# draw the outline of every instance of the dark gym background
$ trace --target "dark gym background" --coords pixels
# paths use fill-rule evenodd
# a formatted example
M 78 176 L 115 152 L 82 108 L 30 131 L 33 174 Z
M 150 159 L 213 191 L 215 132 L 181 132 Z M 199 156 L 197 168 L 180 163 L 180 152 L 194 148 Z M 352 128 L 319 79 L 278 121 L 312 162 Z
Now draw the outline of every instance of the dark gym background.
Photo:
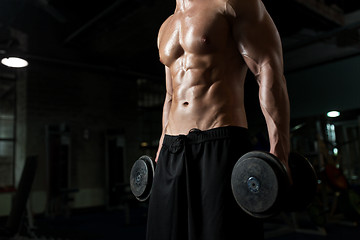
M 24 57 L 29 63 L 28 67 L 19 69 L 0 66 L 0 229 L 0 238 L 5 238 L 7 226 L 15 227 L 16 239 L 144 239 L 147 203 L 138 203 L 129 192 L 129 171 L 134 161 L 144 153 L 154 157 L 161 131 L 161 114 L 164 95 L 164 68 L 159 61 L 156 43 L 157 32 L 162 22 L 174 11 L 176 0 L 0 0 L 0 58 L 11 55 Z M 295 213 L 283 213 L 265 222 L 264 231 L 266 239 L 358 239 L 360 214 L 360 93 L 360 0 L 263 0 L 279 30 L 283 42 L 285 71 L 291 104 L 292 149 L 305 155 L 314 165 L 319 177 L 319 194 L 307 210 Z M 246 83 L 246 103 L 250 129 L 255 147 L 266 149 L 266 127 L 258 106 L 257 85 L 250 74 Z M 341 111 L 338 118 L 327 118 L 326 113 L 331 110 Z M 21 182 L 23 176 L 31 192 L 27 195 Z M 233 239 L 242 239 L 240 234 Z M 37 164 L 29 164 L 35 159 Z

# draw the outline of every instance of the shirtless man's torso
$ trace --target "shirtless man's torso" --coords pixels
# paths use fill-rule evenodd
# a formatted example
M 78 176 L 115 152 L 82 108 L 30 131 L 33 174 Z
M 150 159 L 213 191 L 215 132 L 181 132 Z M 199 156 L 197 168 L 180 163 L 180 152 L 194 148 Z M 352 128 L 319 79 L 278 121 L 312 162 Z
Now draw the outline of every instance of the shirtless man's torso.
M 203 130 L 230 125 L 247 127 L 246 119 L 243 101 L 243 87 L 247 66 L 239 53 L 232 37 L 229 23 L 226 14 L 220 10 L 225 10 L 220 1 L 216 1 L 215 6 L 202 1 L 207 4 L 192 4 L 183 10 L 179 9 L 170 17 L 166 21 L 160 29 L 159 38 L 159 46 L 160 60 L 166 67 L 168 92 L 171 104 L 166 131 L 169 135 L 186 134 L 191 128 L 197 128 Z
M 161 26 L 158 37 L 158 44 L 160 60 L 165 66 L 166 78 L 166 97 L 163 110 L 163 131 L 160 141 L 159 151 L 165 134 L 173 135 L 186 134 L 193 128 L 204 130 L 225 126 L 238 126 L 247 128 L 247 122 L 244 104 L 244 84 L 246 73 L 248 68 L 253 72 L 259 85 L 259 92 L 260 104 L 267 124 L 271 148 L 270 152 L 276 155 L 286 164 L 289 150 L 289 104 L 286 87 L 286 83 L 283 73 L 282 53 L 279 35 L 275 26 L 265 8 L 260 0 L 176 0 L 176 11 Z

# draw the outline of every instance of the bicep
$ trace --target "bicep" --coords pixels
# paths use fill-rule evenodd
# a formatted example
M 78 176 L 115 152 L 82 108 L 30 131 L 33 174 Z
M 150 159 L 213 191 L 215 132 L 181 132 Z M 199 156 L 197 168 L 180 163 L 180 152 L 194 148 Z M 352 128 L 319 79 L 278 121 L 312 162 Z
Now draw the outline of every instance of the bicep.
M 275 69 L 282 71 L 282 50 L 280 36 L 274 23 L 262 3 L 252 6 L 248 6 L 246 14 L 238 13 L 234 21 L 233 28 L 233 34 L 238 50 L 243 57 L 250 70 L 256 75 L 261 74 L 261 68 L 265 65 L 270 65 Z

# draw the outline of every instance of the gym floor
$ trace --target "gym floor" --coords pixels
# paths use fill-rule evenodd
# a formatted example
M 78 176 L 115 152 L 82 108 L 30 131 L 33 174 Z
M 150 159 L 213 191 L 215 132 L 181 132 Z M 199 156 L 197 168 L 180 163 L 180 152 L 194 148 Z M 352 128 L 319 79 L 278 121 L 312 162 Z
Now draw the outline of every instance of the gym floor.
M 124 209 L 107 211 L 102 209 L 97 209 L 89 211 L 77 212 L 72 213 L 71 216 L 66 216 L 50 218 L 41 216 L 35 217 L 35 227 L 33 236 L 14 238 L 21 240 L 29 239 L 56 240 L 108 240 L 124 239 L 135 240 L 144 240 L 146 228 L 146 206 L 133 206 L 129 208 L 128 215 Z M 325 223 L 322 227 L 318 227 L 309 220 L 306 214 L 300 213 L 296 214 L 282 214 L 268 220 L 264 223 L 264 229 L 265 239 L 283 240 L 287 239 L 306 240 L 342 239 L 351 240 L 359 239 L 360 233 L 360 229 L 359 222 L 348 221 L 339 217 Z M 289 226 L 295 226 L 294 221 L 298 227 L 295 228 Z

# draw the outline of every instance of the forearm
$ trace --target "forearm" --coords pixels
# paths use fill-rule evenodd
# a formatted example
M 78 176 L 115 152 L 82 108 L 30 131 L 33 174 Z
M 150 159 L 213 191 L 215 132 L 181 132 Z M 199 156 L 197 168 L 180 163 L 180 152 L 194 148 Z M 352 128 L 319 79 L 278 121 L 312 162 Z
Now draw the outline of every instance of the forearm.
M 163 130 L 160 138 L 159 143 L 158 149 L 156 155 L 155 162 L 157 162 L 159 157 L 159 155 L 163 142 L 163 141 L 165 134 L 164 135 L 164 130 Z
M 287 160 L 290 149 L 290 107 L 285 78 L 281 71 L 274 71 L 271 67 L 267 67 L 259 74 L 259 96 L 261 108 L 265 118 L 269 135 L 270 147 L 270 152 L 275 155 L 287 165 Z
M 162 147 L 165 134 L 166 128 L 168 124 L 168 119 L 171 106 L 172 101 L 171 100 L 171 95 L 168 93 L 167 92 L 163 108 L 162 121 L 162 133 L 160 138 L 159 143 L 158 149 L 156 155 L 155 162 L 157 162 L 161 148 Z

